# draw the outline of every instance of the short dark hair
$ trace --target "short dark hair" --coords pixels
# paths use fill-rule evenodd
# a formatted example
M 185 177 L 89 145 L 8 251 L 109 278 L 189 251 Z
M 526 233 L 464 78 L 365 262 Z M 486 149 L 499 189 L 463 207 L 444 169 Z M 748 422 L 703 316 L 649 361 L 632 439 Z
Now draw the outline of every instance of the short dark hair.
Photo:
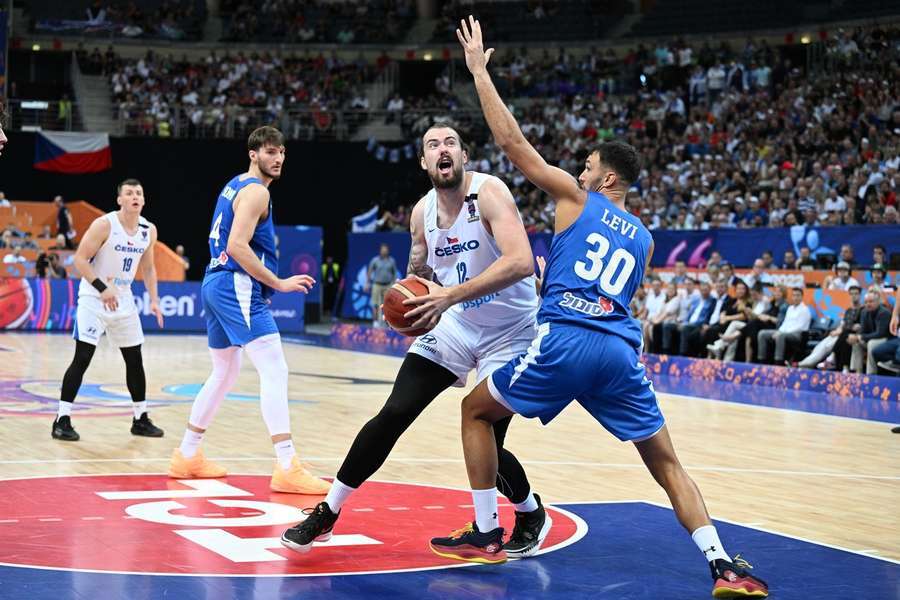
M 873 252 L 875 249 L 879 249 L 883 252 L 881 253 L 886 253 L 886 247 L 880 244 L 877 244 L 873 246 Z
M 134 178 L 129 178 L 119 183 L 117 189 L 117 193 L 121 195 L 122 188 L 125 186 L 142 186 L 141 182 Z
M 627 143 L 616 141 L 601 143 L 593 151 L 597 153 L 600 162 L 612 168 L 623 182 L 628 186 L 637 181 L 639 176 L 641 167 L 639 154 L 635 148 Z
M 459 140 L 462 150 L 468 154 L 471 154 L 469 147 L 464 140 L 459 127 L 456 122 L 450 119 L 442 119 L 433 121 L 422 135 L 422 139 L 426 133 L 432 129 L 439 128 L 448 128 L 453 130 L 456 134 Z M 418 146 L 418 158 L 420 159 L 424 157 L 424 144 L 420 138 Z
M 247 145 L 249 151 L 257 151 L 264 146 L 268 145 L 276 147 L 284 146 L 284 135 L 277 128 L 270 126 L 263 126 L 256 129 L 249 135 Z
M 860 286 L 856 285 L 852 286 L 851 286 L 846 290 L 849 292 L 856 290 L 861 293 L 862 293 L 862 289 Z

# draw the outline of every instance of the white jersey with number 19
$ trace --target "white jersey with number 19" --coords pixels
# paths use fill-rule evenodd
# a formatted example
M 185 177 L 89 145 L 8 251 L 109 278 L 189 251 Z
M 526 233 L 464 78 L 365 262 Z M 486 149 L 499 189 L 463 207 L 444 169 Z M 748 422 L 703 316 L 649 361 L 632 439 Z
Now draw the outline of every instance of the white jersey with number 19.
M 131 284 L 134 279 L 141 258 L 151 243 L 150 222 L 140 216 L 137 231 L 131 236 L 121 224 L 117 212 L 110 212 L 103 217 L 110 222 L 110 233 L 90 262 L 97 276 L 108 286 L 116 288 L 120 297 L 132 298 Z M 99 297 L 100 293 L 83 277 L 79 286 L 79 296 L 90 296 Z

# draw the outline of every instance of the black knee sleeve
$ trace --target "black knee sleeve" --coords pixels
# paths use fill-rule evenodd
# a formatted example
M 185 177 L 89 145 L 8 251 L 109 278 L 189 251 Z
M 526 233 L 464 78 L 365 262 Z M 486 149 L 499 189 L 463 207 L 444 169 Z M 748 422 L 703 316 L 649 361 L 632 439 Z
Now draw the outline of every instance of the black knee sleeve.
M 119 349 L 126 364 L 126 383 L 133 402 L 141 402 L 145 401 L 146 391 L 146 383 L 142 360 L 141 345 Z
M 443 391 L 452 385 L 458 377 L 445 368 L 416 354 L 407 354 L 397 376 L 391 393 L 383 408 L 362 427 L 336 476 L 341 482 L 351 487 L 358 487 L 381 467 L 399 438 L 429 404 Z
M 96 348 L 95 346 L 76 339 L 76 348 L 74 357 L 65 374 L 62 382 L 60 400 L 67 402 L 74 402 L 76 396 L 82 382 L 83 376 L 89 366 Z

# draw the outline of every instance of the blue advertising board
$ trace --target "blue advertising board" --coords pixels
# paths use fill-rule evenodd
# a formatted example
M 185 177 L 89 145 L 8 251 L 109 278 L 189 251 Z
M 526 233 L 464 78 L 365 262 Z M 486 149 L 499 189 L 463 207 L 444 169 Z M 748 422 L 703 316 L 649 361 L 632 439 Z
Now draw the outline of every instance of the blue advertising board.
M 320 267 L 322 260 L 322 227 L 298 225 L 299 226 L 276 226 L 276 235 L 278 239 L 279 277 L 285 278 L 293 275 L 308 274 L 318 281 L 305 299 L 306 303 L 317 305 L 321 303 L 321 297 L 322 289 L 318 282 L 321 278 Z
M 72 330 L 77 302 L 78 279 L 54 280 L 31 278 L 0 278 L 0 329 L 49 330 Z M 159 282 L 160 309 L 164 317 L 164 331 L 185 332 L 206 332 L 205 319 L 200 292 L 201 282 Z M 276 293 L 272 298 L 270 308 L 281 333 L 302 333 L 304 328 L 304 295 Z M 135 282 L 132 287 L 136 305 L 145 332 L 161 331 L 149 309 L 149 296 L 142 282 Z

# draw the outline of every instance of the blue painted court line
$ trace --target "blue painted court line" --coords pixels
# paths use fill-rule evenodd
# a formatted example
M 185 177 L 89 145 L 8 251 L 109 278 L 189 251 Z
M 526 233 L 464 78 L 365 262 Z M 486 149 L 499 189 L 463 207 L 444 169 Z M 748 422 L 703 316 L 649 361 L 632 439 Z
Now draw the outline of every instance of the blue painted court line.
M 400 573 L 311 577 L 185 577 L 83 573 L 0 566 L 0 599 L 64 600 L 93 598 L 138 600 L 168 597 L 184 600 L 206 598 L 336 600 L 433 599 L 456 600 L 487 599 L 600 600 L 694 600 L 710 597 L 711 580 L 706 563 L 686 532 L 679 526 L 670 509 L 642 502 L 560 504 L 583 518 L 588 524 L 588 534 L 575 544 L 543 556 L 501 565 Z M 900 564 L 893 562 L 726 522 L 716 523 L 728 553 L 743 552 L 755 568 L 754 572 L 770 584 L 772 600 L 809 600 L 815 597 L 868 600 L 896 600 L 900 582 Z

